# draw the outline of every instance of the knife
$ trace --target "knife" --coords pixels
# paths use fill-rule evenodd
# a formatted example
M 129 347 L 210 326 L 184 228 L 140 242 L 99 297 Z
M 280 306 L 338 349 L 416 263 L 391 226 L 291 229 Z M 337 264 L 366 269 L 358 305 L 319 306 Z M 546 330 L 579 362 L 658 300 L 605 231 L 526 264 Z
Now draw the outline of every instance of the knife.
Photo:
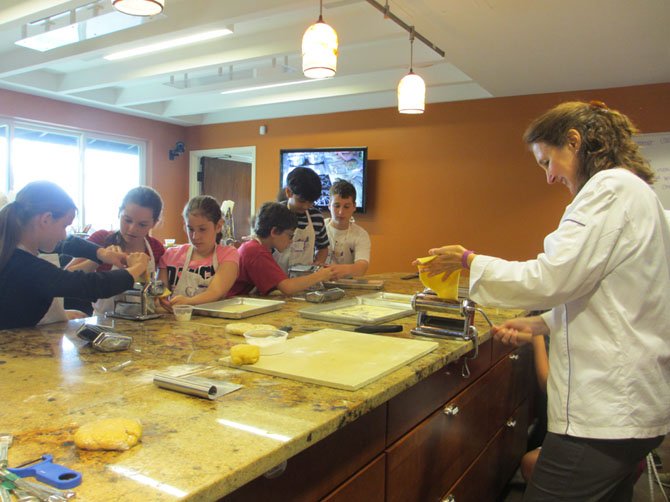
M 404 328 L 400 325 L 394 324 L 396 325 L 382 325 L 362 326 L 356 327 L 354 330 L 355 332 L 372 334 L 379 333 L 394 333 L 401 332 Z

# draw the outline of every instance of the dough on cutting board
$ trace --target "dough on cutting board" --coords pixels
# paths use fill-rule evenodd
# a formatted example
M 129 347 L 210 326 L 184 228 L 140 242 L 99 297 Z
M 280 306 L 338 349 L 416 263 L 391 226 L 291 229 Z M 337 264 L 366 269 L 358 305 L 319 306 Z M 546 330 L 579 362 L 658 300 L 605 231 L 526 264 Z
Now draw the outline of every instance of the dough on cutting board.
M 81 449 L 88 450 L 114 450 L 125 451 L 136 445 L 140 440 L 142 433 L 142 426 L 139 420 L 120 418 L 111 418 L 109 419 L 103 419 L 83 425 L 77 431 L 74 436 L 74 441 L 76 446 Z
M 256 363 L 259 359 L 260 353 L 260 347 L 248 344 L 238 344 L 230 348 L 231 363 L 235 365 L 252 364 Z
M 253 329 L 271 329 L 273 330 L 277 328 L 273 325 L 265 324 L 239 323 L 231 323 L 226 326 L 225 331 L 227 334 L 238 335 L 242 335 L 246 332 Z

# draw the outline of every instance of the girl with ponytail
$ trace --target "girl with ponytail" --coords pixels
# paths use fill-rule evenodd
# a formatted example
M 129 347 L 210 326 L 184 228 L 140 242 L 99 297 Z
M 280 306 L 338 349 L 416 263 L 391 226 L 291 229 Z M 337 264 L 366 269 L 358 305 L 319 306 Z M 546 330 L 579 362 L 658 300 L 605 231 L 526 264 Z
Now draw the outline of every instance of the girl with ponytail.
M 15 201 L 5 205 L 0 212 L 0 329 L 35 326 L 48 310 L 55 297 L 73 297 L 93 299 L 111 296 L 131 288 L 135 280 L 143 274 L 148 260 L 139 253 L 134 253 L 127 256 L 100 248 L 91 243 L 75 238 L 65 240 L 67 227 L 71 224 L 76 213 L 76 206 L 66 192 L 52 182 L 38 181 L 29 184 L 18 193 Z M 59 252 L 119 265 L 124 261 L 127 268 L 111 272 L 88 274 L 82 271 L 74 272 L 65 271 L 37 257 L 40 252 Z

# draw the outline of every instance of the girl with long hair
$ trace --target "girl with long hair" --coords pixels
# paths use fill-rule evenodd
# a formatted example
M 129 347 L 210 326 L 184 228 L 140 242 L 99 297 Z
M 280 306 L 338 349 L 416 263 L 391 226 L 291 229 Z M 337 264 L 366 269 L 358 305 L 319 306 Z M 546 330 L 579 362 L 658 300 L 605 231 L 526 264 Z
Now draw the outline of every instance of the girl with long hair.
M 54 297 L 74 297 L 92 299 L 108 297 L 131 288 L 135 280 L 145 272 L 148 259 L 142 253 L 132 253 L 127 256 L 75 238 L 62 242 L 66 237 L 66 229 L 72 222 L 76 213 L 76 205 L 63 189 L 50 182 L 40 181 L 28 184 L 17 195 L 15 201 L 4 206 L 0 212 L 0 329 L 35 326 L 48 310 Z M 124 269 L 108 272 L 92 273 L 66 271 L 38 257 L 39 252 L 51 252 L 56 251 L 67 254 L 81 255 L 94 260 L 128 266 Z

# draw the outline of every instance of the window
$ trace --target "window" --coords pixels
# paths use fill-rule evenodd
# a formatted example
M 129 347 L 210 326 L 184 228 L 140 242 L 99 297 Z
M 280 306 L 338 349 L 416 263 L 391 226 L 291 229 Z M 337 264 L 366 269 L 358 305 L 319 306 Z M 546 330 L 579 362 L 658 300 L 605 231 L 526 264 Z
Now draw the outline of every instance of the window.
M 84 149 L 83 214 L 86 225 L 90 223 L 94 229 L 101 229 L 118 228 L 118 213 L 123 197 L 129 189 L 142 184 L 139 175 L 141 171 L 140 148 L 139 144 L 130 144 L 100 139 L 88 138 Z
M 94 229 L 109 229 L 118 227 L 118 208 L 125 193 L 130 189 L 144 182 L 144 144 L 140 142 L 114 139 L 84 132 L 8 122 L 0 125 L 0 191 L 15 193 L 32 181 L 49 180 L 59 185 L 73 198 L 79 210 L 73 225 L 74 231 L 79 231 L 89 225 Z

